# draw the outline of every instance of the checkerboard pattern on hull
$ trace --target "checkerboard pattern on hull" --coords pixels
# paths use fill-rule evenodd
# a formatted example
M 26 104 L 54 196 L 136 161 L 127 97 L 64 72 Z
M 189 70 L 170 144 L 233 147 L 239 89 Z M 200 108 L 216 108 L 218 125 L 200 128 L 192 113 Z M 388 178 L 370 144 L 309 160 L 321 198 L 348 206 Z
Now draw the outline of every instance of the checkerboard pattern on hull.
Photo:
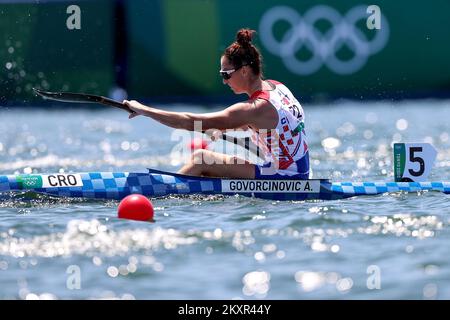
M 130 194 L 138 193 L 150 197 L 156 197 L 181 194 L 222 194 L 221 178 L 207 178 L 187 176 L 149 169 L 149 173 L 103 172 L 80 173 L 83 185 L 75 187 L 53 187 L 28 189 L 35 192 L 66 197 L 78 197 L 100 199 L 114 199 L 119 200 Z M 280 193 L 238 193 L 247 196 L 252 196 L 265 199 L 278 200 L 301 200 L 312 199 L 333 200 L 346 198 L 361 195 L 372 195 L 402 191 L 406 192 L 429 191 L 439 191 L 450 194 L 450 182 L 332 182 L 321 179 L 320 192 L 316 193 L 296 193 L 292 192 Z M 13 191 L 26 190 L 22 187 L 20 176 L 0 176 L 0 193 Z

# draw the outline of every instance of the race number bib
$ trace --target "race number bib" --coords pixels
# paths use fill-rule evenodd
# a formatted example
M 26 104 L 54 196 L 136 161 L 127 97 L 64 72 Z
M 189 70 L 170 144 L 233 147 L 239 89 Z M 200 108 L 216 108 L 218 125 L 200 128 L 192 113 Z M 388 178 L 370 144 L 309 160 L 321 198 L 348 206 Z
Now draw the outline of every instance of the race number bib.
M 394 173 L 396 182 L 409 182 L 413 181 L 415 182 L 426 181 L 431 171 L 437 153 L 435 149 L 431 144 L 425 143 L 394 143 Z

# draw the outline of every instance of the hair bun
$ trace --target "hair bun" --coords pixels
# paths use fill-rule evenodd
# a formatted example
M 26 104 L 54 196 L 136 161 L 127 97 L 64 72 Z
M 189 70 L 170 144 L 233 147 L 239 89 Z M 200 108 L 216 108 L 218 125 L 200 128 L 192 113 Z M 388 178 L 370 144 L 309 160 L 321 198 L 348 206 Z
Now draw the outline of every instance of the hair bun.
M 255 32 L 257 31 L 246 28 L 247 29 L 240 29 L 237 33 L 236 37 L 236 41 L 240 46 L 245 47 L 249 47 L 251 44 L 252 38 Z

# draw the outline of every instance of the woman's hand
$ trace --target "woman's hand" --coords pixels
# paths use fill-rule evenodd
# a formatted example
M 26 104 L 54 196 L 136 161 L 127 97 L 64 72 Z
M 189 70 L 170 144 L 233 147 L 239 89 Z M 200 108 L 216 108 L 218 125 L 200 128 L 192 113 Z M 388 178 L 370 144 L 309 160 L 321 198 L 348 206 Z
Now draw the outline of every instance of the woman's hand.
M 130 108 L 130 109 L 134 112 L 129 115 L 129 119 L 131 119 L 140 115 L 144 115 L 148 108 L 144 105 L 135 100 L 127 101 L 129 100 L 124 100 L 123 103 L 124 104 Z

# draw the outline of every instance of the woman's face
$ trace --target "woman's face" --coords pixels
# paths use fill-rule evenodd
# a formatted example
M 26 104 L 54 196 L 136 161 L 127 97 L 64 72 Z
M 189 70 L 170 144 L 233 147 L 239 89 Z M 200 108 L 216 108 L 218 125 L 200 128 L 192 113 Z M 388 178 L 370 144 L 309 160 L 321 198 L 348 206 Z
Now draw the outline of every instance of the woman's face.
M 237 70 L 233 72 L 228 74 L 231 77 L 228 79 L 223 78 L 223 83 L 228 85 L 233 91 L 233 92 L 237 94 L 244 93 L 246 92 L 244 88 L 245 81 L 244 76 L 244 67 L 243 69 L 242 67 Z M 221 61 L 221 71 L 226 71 L 236 69 L 225 56 L 222 56 Z

